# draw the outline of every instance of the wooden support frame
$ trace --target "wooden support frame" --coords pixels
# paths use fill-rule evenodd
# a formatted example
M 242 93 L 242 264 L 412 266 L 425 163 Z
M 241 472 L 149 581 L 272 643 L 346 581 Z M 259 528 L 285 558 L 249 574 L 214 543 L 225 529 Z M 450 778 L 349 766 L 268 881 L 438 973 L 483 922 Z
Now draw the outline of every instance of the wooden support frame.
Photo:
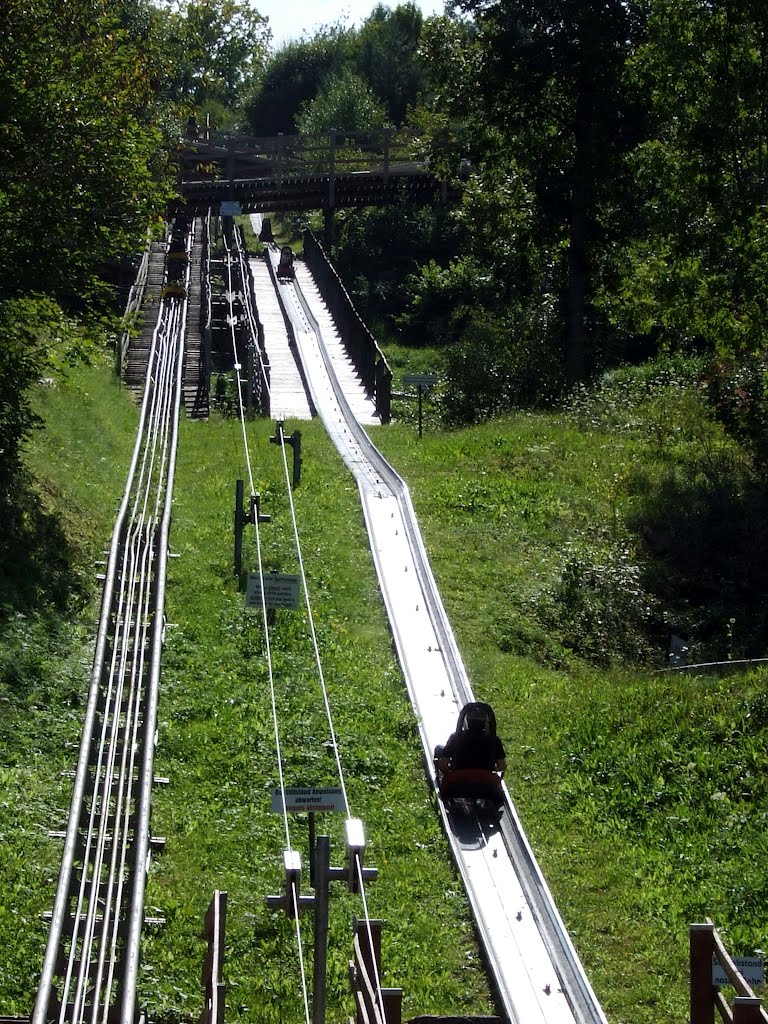
M 349 963 L 350 981 L 355 999 L 356 1024 L 402 1024 L 402 988 L 382 988 L 380 984 L 381 968 L 381 931 L 383 922 L 379 920 L 356 920 L 354 924 L 354 959 Z
M 690 985 L 690 1024 L 713 1024 L 715 1009 L 726 1024 L 768 1024 L 768 1015 L 760 1000 L 740 973 L 712 922 L 708 920 L 703 923 L 693 923 L 689 927 Z M 732 1009 L 712 980 L 713 956 L 717 959 L 730 983 L 737 992 Z

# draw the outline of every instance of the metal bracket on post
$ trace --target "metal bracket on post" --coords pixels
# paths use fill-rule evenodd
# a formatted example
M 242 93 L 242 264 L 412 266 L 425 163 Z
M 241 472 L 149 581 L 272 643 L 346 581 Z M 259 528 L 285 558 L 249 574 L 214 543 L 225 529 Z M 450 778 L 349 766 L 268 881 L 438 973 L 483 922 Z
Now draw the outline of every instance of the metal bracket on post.
M 301 910 L 311 907 L 314 903 L 314 897 L 302 897 L 300 893 L 301 877 L 301 857 L 299 852 L 294 850 L 285 850 L 283 855 L 285 876 L 284 885 L 284 892 L 280 895 L 267 896 L 267 904 L 270 909 L 282 910 L 291 918 L 296 918 Z
M 345 828 L 347 847 L 346 863 L 343 872 L 343 878 L 346 882 L 350 891 L 356 893 L 360 891 L 360 881 L 376 881 L 379 872 L 374 868 L 364 868 L 363 863 L 365 844 L 364 826 L 361 819 L 350 818 L 345 821 Z
M 270 443 L 281 445 L 290 445 L 293 451 L 293 468 L 292 485 L 294 489 L 299 485 L 301 476 L 302 457 L 301 440 L 301 431 L 295 430 L 290 437 L 286 437 L 283 431 L 284 420 L 276 420 L 275 435 L 270 437 Z
M 237 480 L 234 516 L 234 568 L 236 576 L 242 581 L 242 558 L 243 532 L 245 525 L 270 522 L 270 515 L 260 513 L 260 495 L 256 493 L 251 495 L 248 512 L 243 509 L 244 491 L 244 480 Z
M 267 905 L 272 909 L 284 910 L 291 918 L 305 909 L 314 909 L 314 958 L 312 1012 L 312 1024 L 325 1024 L 326 1004 L 326 977 L 328 942 L 330 881 L 344 881 L 353 889 L 353 879 L 358 879 L 361 872 L 364 880 L 374 880 L 377 876 L 376 869 L 362 869 L 362 854 L 364 843 L 363 826 L 359 819 L 348 819 L 347 826 L 348 863 L 341 867 L 330 867 L 330 840 L 328 836 L 318 836 L 312 855 L 314 863 L 314 896 L 301 896 L 299 887 L 301 870 L 300 855 L 297 851 L 284 851 L 285 891 L 280 896 L 267 896 Z M 359 863 L 360 871 L 355 870 Z

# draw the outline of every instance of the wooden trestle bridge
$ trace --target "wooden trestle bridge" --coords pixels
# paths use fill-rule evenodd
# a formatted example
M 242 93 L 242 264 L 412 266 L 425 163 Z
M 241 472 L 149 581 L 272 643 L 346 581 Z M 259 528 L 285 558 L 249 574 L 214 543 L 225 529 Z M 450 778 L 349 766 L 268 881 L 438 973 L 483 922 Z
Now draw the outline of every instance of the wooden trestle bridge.
M 335 208 L 390 204 L 404 197 L 428 201 L 437 194 L 445 202 L 458 196 L 457 187 L 437 176 L 426 162 L 423 145 L 413 132 L 388 130 L 364 133 L 351 133 L 334 130 L 321 135 L 280 135 L 269 139 L 209 132 L 199 138 L 193 124 L 180 150 L 179 187 L 190 215 L 240 213 L 268 213 L 298 210 L 324 210 L 329 228 Z

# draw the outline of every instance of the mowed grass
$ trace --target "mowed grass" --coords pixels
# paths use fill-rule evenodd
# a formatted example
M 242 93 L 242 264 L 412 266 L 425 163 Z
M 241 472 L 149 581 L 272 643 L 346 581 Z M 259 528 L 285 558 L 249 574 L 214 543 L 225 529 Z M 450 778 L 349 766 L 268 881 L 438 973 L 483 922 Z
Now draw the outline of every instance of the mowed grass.
M 249 480 L 239 424 L 214 418 L 208 423 L 183 422 L 175 492 L 173 550 L 167 604 L 170 623 L 164 665 L 157 770 L 170 777 L 171 786 L 158 792 L 152 825 L 168 838 L 167 850 L 154 864 L 148 896 L 169 922 L 147 945 L 143 995 L 159 1017 L 200 1010 L 193 982 L 201 965 L 200 918 L 215 887 L 229 892 L 227 970 L 229 1016 L 262 1021 L 302 1020 L 303 1010 L 293 922 L 266 907 L 266 896 L 283 891 L 282 851 L 287 843 L 282 816 L 270 811 L 270 793 L 279 784 L 270 690 L 274 687 L 286 786 L 339 785 L 306 611 L 277 611 L 270 631 L 271 679 L 261 616 L 246 609 L 233 575 L 233 510 L 236 478 Z M 296 515 L 321 663 L 352 814 L 363 818 L 368 840 L 368 863 L 379 870 L 379 878 L 365 889 L 369 914 L 385 919 L 383 984 L 403 987 L 407 1013 L 490 1010 L 489 996 L 463 893 L 449 858 L 426 779 L 416 728 L 394 655 L 364 530 L 357 489 L 319 423 L 288 423 L 285 432 L 302 431 L 303 467 L 300 487 L 294 492 Z M 281 449 L 268 441 L 275 424 L 248 424 L 249 449 L 262 513 L 272 518 L 258 530 L 265 569 L 299 572 Z M 342 1020 L 350 1006 L 347 974 L 353 917 L 364 915 L 361 900 L 333 883 L 329 973 L 329 1019 Z M 332 836 L 332 864 L 343 863 L 342 815 L 320 817 L 317 828 Z M 290 844 L 302 854 L 308 884 L 308 822 L 305 815 L 290 818 Z M 256 569 L 257 554 L 254 530 L 246 530 L 246 567 Z M 302 918 L 303 938 L 311 950 L 312 921 Z
M 593 667 L 572 656 L 536 617 L 537 602 L 557 578 L 569 550 L 616 542 L 630 496 L 622 481 L 654 458 L 645 441 L 552 415 L 520 415 L 453 433 L 438 432 L 432 418 L 420 442 L 412 420 L 371 433 L 410 486 L 432 562 L 475 692 L 494 703 L 509 756 L 508 784 L 564 919 L 610 1020 L 634 1024 L 687 1017 L 687 923 L 711 914 L 737 954 L 765 943 L 768 708 L 764 673 L 719 679 Z M 302 1020 L 293 923 L 266 907 L 266 895 L 280 892 L 284 825 L 268 808 L 277 772 L 264 632 L 258 615 L 246 611 L 231 568 L 235 479 L 247 477 L 239 425 L 216 417 L 207 423 L 182 421 L 175 495 L 156 769 L 171 782 L 156 791 L 152 832 L 167 837 L 166 850 L 153 858 L 147 902 L 167 923 L 146 936 L 140 997 L 154 1020 L 191 1020 L 200 1014 L 201 920 L 214 887 L 230 893 L 226 967 L 228 1015 L 244 1021 Z M 465 899 L 447 853 L 379 597 L 354 483 L 318 424 L 288 423 L 303 432 L 305 468 L 295 502 L 319 644 L 352 810 L 364 820 L 378 880 L 367 888 L 370 915 L 384 918 L 384 984 L 404 987 L 406 1017 L 424 1013 L 484 1013 L 492 1006 Z M 62 679 L 63 690 L 29 685 L 13 756 L 3 761 L 14 797 L 0 804 L 3 893 L 2 935 L 17 935 L 17 908 L 29 919 L 52 904 L 56 846 L 44 829 L 65 819 L 67 784 L 56 772 L 75 763 L 77 724 L 88 676 L 88 632 L 96 611 L 80 608 L 77 642 L 58 652 L 53 630 L 38 637 L 47 664 L 37 675 Z M 77 371 L 66 388 L 45 391 L 50 429 L 36 438 L 29 456 L 79 540 L 79 573 L 108 536 L 131 451 L 136 415 L 129 398 L 100 371 Z M 331 785 L 337 782 L 305 612 L 275 612 L 270 641 L 286 785 Z M 297 572 L 281 453 L 269 440 L 274 424 L 248 425 L 255 486 L 270 520 L 259 528 L 265 568 Z M 353 917 L 362 914 L 361 900 L 333 884 L 328 1020 L 344 1020 L 351 1010 L 346 974 Z M 28 1013 L 42 956 L 44 925 L 36 920 L 30 938 L 2 944 L 11 970 L 0 969 L 0 1011 Z M 341 815 L 326 815 L 319 824 L 332 835 L 332 863 L 342 862 Z M 307 864 L 307 822 L 294 816 L 289 839 Z M 253 531 L 246 532 L 247 568 L 257 564 Z M 24 806 L 25 786 L 43 803 L 43 812 Z M 311 918 L 301 925 L 311 953 Z

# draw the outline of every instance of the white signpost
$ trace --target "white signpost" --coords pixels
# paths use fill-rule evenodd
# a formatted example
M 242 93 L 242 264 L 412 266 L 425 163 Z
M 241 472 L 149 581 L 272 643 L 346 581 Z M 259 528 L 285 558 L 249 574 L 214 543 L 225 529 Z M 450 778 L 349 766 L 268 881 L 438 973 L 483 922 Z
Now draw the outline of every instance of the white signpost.
M 285 811 L 290 812 L 345 811 L 343 791 L 340 787 L 308 788 L 292 787 L 286 787 L 283 792 L 279 787 L 272 790 L 271 811 L 279 813 L 283 813 L 283 800 L 280 793 L 284 793 Z
M 262 584 L 264 595 L 264 603 L 267 610 L 281 608 L 286 608 L 294 610 L 299 607 L 299 575 L 274 573 L 247 573 L 245 603 L 246 608 L 262 608 Z

